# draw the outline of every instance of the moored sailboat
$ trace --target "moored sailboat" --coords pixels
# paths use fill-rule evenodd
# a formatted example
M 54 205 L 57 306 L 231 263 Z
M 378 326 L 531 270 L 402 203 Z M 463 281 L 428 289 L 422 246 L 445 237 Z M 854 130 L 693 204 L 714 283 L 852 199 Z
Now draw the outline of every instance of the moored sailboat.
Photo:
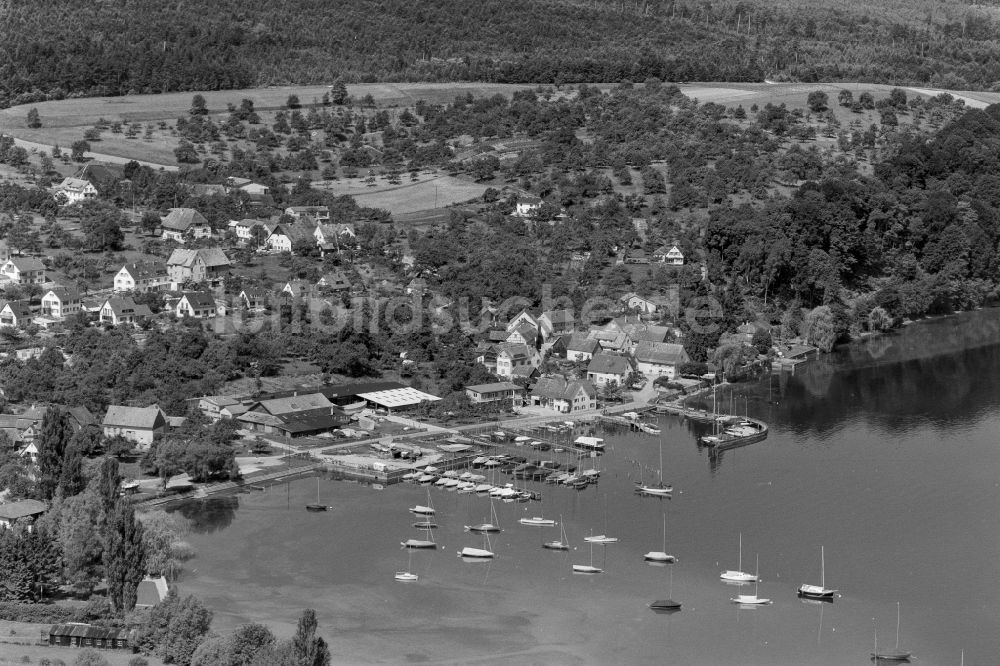
M 570 547 L 566 533 L 562 515 L 560 515 L 560 540 L 545 542 L 541 546 L 546 549 L 564 551 L 568 551 Z
M 738 570 L 726 570 L 720 574 L 720 578 L 725 581 L 743 583 L 756 582 L 758 577 L 754 574 L 750 574 L 742 571 L 742 535 L 740 532 L 739 541 L 739 559 Z
M 602 573 L 603 569 L 593 566 L 593 543 L 591 543 L 590 554 L 590 565 L 578 564 L 573 564 L 572 569 L 574 573 L 593 574 Z
M 800 597 L 827 601 L 832 601 L 838 590 L 825 588 L 825 556 L 824 547 L 821 546 L 821 583 L 819 586 L 808 584 L 802 584 L 798 589 L 798 594 Z
M 663 545 L 661 551 L 653 551 L 647 552 L 644 556 L 644 560 L 649 562 L 664 563 L 672 563 L 676 562 L 676 558 L 672 555 L 665 553 L 666 534 L 665 511 L 663 514 Z
M 753 595 L 739 595 L 729 600 L 735 603 L 742 605 L 765 605 L 773 603 L 770 599 L 764 598 L 760 598 L 758 594 L 759 578 L 757 574 L 759 571 L 759 555 L 757 561 L 757 567 L 755 570 L 754 579 L 755 587 Z
M 431 501 L 430 491 L 428 488 L 427 493 L 427 505 L 416 505 L 408 510 L 416 515 L 434 515 L 435 511 Z
M 900 603 L 897 601 L 897 617 L 896 648 L 879 650 L 877 640 L 877 628 L 875 628 L 875 645 L 874 650 L 871 654 L 871 657 L 877 664 L 883 662 L 908 662 L 913 653 L 899 648 L 900 610 Z

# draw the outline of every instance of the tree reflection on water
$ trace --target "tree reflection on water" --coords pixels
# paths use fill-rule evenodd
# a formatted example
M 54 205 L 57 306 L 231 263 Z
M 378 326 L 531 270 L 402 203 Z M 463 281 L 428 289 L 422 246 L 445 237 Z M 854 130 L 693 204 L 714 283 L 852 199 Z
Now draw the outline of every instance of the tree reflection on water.
M 231 495 L 185 501 L 169 511 L 175 511 L 188 520 L 190 529 L 193 533 L 202 534 L 212 533 L 229 527 L 234 521 L 239 504 L 239 496 Z

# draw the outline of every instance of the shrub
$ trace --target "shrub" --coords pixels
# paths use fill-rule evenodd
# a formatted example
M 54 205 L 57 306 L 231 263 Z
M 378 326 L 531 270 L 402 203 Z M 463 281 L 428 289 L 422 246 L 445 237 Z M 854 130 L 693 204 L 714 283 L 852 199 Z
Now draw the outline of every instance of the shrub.
M 75 666 L 110 666 L 109 662 L 105 658 L 105 657 L 95 650 L 91 648 L 83 648 L 78 654 L 72 665 Z

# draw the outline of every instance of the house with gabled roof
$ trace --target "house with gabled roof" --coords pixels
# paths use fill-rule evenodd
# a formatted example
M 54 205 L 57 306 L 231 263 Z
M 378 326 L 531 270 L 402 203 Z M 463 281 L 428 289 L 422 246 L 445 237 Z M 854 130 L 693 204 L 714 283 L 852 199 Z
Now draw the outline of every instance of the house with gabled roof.
M 534 347 L 520 343 L 503 343 L 496 355 L 496 374 L 501 377 L 509 378 L 514 375 L 514 370 L 519 367 L 526 367 L 537 368 L 540 363 L 540 358 Z
M 151 291 L 156 291 L 168 285 L 170 281 L 165 264 L 150 262 L 134 262 L 123 266 L 115 276 L 113 286 L 114 291 L 119 292 L 133 291 L 140 293 Z
M 627 376 L 636 369 L 630 357 L 624 355 L 608 353 L 599 353 L 592 357 L 587 369 L 587 378 L 596 386 L 602 386 L 614 380 L 619 386 L 624 386 Z
M 217 314 L 217 307 L 215 299 L 211 293 L 203 292 L 184 292 L 182 296 L 178 301 L 174 309 L 175 313 L 178 318 L 186 317 L 197 318 L 214 318 Z
M 63 319 L 81 311 L 82 305 L 81 296 L 75 288 L 57 286 L 47 291 L 41 300 L 41 314 L 58 319 Z
M 270 294 L 267 290 L 257 287 L 249 287 L 243 289 L 237 297 L 243 301 L 245 306 L 248 310 L 255 311 L 264 310 L 269 306 Z
M 169 239 L 183 244 L 186 239 L 206 238 L 211 236 L 211 227 L 208 222 L 200 212 L 191 208 L 171 208 L 166 216 L 161 219 L 161 236 L 164 240 Z
M 120 297 L 110 297 L 106 299 L 99 309 L 99 320 L 101 324 L 113 326 L 128 325 L 137 326 L 142 322 L 154 315 L 148 305 L 142 304 L 137 304 L 133 298 L 129 296 Z
M 30 532 L 34 521 L 48 510 L 48 505 L 44 502 L 33 499 L 25 499 L 17 501 L 0 504 L 0 529 L 9 529 L 17 525 L 26 524 Z
M 274 416 L 282 416 L 291 413 L 330 408 L 335 406 L 323 393 L 316 392 L 277 398 L 261 400 L 251 405 L 249 411 L 262 413 Z
M 508 329 L 507 335 L 504 341 L 513 344 L 523 344 L 533 348 L 537 347 L 539 330 L 526 322 L 512 329 Z
M 6 275 L 10 279 L 19 284 L 40 284 L 45 282 L 45 266 L 40 259 L 32 257 L 15 256 L 7 260 L 0 268 L 0 274 Z
M 544 340 L 549 341 L 554 337 L 573 332 L 575 324 L 574 312 L 570 309 L 560 309 L 558 310 L 550 310 L 542 313 L 537 320 L 540 331 Z
M 294 298 L 308 298 L 313 294 L 315 287 L 305 280 L 294 280 L 286 283 L 280 291 L 280 293 L 287 294 Z
M 66 177 L 56 188 L 56 195 L 62 195 L 65 199 L 67 204 L 73 204 L 80 203 L 86 200 L 95 198 L 99 195 L 96 187 L 87 180 L 78 178 Z
M 275 226 L 265 240 L 266 245 L 269 251 L 277 253 L 287 252 L 292 253 L 295 245 L 302 243 L 312 243 L 315 228 L 304 222 L 295 224 L 286 224 L 282 223 Z
M 349 223 L 339 223 L 333 224 L 325 223 L 317 226 L 314 232 L 314 237 L 319 248 L 322 254 L 331 251 L 338 252 L 345 247 L 353 247 L 356 243 L 356 231 L 354 225 Z
M 677 245 L 664 245 L 653 252 L 653 262 L 677 266 L 683 266 L 685 261 L 683 254 Z
M 166 432 L 168 428 L 168 420 L 166 414 L 156 405 L 141 408 L 121 405 L 110 405 L 102 422 L 102 429 L 105 437 L 113 437 L 120 436 L 135 443 L 139 449 L 148 449 L 152 443 L 155 436 Z
M 508 322 L 506 327 L 508 332 L 526 323 L 537 329 L 538 327 L 538 320 L 530 314 L 527 310 L 522 310 L 513 318 Z
M 0 309 L 0 327 L 21 327 L 25 326 L 32 321 L 33 316 L 28 301 L 7 301 Z
M 589 361 L 601 348 L 597 340 L 591 338 L 584 334 L 574 334 L 567 343 L 566 348 L 566 358 L 570 361 Z
M 665 377 L 672 379 L 680 375 L 680 366 L 689 362 L 690 358 L 683 345 L 670 343 L 642 341 L 636 345 L 634 355 L 638 371 L 648 377 Z
M 553 411 L 562 414 L 570 414 L 597 408 L 597 391 L 591 382 L 584 380 L 568 380 L 563 376 L 540 377 L 532 389 L 530 396 L 530 401 L 532 405 Z
M 337 269 L 322 276 L 316 284 L 316 287 L 321 290 L 332 291 L 339 291 L 350 290 L 352 285 L 345 272 L 341 269 Z
M 174 249 L 167 261 L 167 271 L 173 289 L 177 289 L 186 282 L 206 282 L 213 286 L 217 286 L 229 273 L 231 269 L 231 262 L 220 247 L 189 249 L 178 248 Z

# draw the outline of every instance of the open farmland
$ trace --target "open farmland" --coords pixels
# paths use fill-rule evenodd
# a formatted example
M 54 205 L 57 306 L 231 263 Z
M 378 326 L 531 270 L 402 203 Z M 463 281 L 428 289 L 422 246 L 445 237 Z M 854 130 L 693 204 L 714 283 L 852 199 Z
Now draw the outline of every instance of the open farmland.
M 425 176 L 415 182 L 409 182 L 405 178 L 401 184 L 394 185 L 383 180 L 377 181 L 376 186 L 369 186 L 360 178 L 352 178 L 319 184 L 316 186 L 337 195 L 351 195 L 362 206 L 387 210 L 394 215 L 400 215 L 432 210 L 467 201 L 481 196 L 486 189 L 487 185 L 474 183 L 464 179 L 443 175 Z
M 66 149 L 99 121 L 143 124 L 155 127 L 148 138 L 141 135 L 130 138 L 123 134 L 104 132 L 99 141 L 91 142 L 92 154 L 173 167 L 177 164 L 173 151 L 179 139 L 173 134 L 158 127 L 160 122 L 171 124 L 179 117 L 187 115 L 195 92 L 69 99 L 0 109 L 0 131 L 33 144 L 25 147 L 40 149 L 56 145 Z M 841 83 L 836 84 L 778 83 L 692 83 L 679 86 L 685 94 L 702 102 L 713 102 L 727 106 L 743 105 L 748 110 L 752 105 L 785 104 L 791 108 L 805 108 L 807 93 L 823 89 L 830 97 L 831 107 L 842 122 L 854 119 L 850 111 L 835 104 L 837 92 L 846 87 L 856 95 L 868 90 L 878 97 L 887 95 L 892 86 L 873 84 Z M 477 97 L 500 94 L 510 97 L 515 91 L 537 87 L 526 84 L 453 83 L 372 83 L 346 86 L 356 103 L 370 94 L 378 107 L 406 107 L 421 99 L 431 103 L 447 103 L 468 92 Z M 256 111 L 264 113 L 282 108 L 290 95 L 297 95 L 304 106 L 318 101 L 329 87 L 313 85 L 201 92 L 211 115 L 219 120 L 227 116 L 227 104 L 238 105 L 243 98 L 253 99 Z M 971 106 L 983 106 L 1000 101 L 1000 92 L 951 92 Z M 30 107 L 37 108 L 43 124 L 40 129 L 27 128 L 26 117 Z M 941 91 L 925 89 L 905 88 L 912 95 L 932 96 Z M 614 84 L 596 84 L 603 89 L 611 88 Z

